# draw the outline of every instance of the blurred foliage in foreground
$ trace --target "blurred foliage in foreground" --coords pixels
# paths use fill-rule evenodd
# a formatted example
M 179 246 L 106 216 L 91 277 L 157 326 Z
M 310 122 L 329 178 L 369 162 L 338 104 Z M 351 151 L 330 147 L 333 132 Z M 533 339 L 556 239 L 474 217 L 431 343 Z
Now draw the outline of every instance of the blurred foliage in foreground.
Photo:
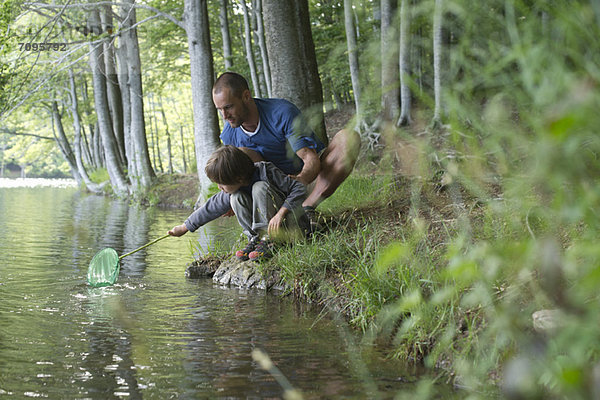
M 478 398 L 489 382 L 499 383 L 505 396 L 517 398 L 598 398 L 600 394 L 600 304 L 598 294 L 600 279 L 599 215 L 600 205 L 600 112 L 600 5 L 596 2 L 496 2 L 498 13 L 488 13 L 483 25 L 481 8 L 489 9 L 491 3 L 451 2 L 453 12 L 463 28 L 456 45 L 450 49 L 452 66 L 445 99 L 449 125 L 441 147 L 432 150 L 433 161 L 442 167 L 456 206 L 457 223 L 444 248 L 439 267 L 421 275 L 421 284 L 411 288 L 396 302 L 383 308 L 371 328 L 379 335 L 392 334 L 400 352 L 420 341 L 433 344 L 424 359 L 429 366 L 451 364 L 457 383 Z M 418 248 L 405 241 L 391 245 L 379 256 L 379 273 L 393 276 L 415 267 L 411 262 Z M 551 310 L 545 329 L 533 327 L 532 313 L 539 310 Z M 475 197 L 479 211 L 477 218 L 463 207 L 463 197 Z M 419 392 L 427 398 L 428 390 Z

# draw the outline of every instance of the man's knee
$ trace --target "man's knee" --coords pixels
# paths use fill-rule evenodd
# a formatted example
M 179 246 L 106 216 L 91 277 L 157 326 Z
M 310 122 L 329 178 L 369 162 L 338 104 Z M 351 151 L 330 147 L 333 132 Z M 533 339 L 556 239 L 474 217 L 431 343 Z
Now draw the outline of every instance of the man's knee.
M 339 132 L 343 133 L 344 143 L 344 150 L 346 157 L 347 162 L 351 164 L 351 167 L 353 167 L 358 157 L 360 151 L 361 143 L 360 135 L 355 130 L 351 129 L 345 129 Z
M 351 129 L 342 129 L 335 135 L 327 149 L 323 154 L 322 160 L 325 165 L 325 169 L 328 169 L 335 174 L 349 174 L 352 170 L 357 160 L 360 151 L 361 143 L 359 134 L 355 131 Z

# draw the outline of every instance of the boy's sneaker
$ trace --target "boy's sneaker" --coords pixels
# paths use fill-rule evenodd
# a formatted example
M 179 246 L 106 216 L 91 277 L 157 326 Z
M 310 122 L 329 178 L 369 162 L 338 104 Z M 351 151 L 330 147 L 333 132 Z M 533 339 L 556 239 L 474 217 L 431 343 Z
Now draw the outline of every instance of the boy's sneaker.
M 249 255 L 257 246 L 259 242 L 258 237 L 252 237 L 244 249 L 236 251 L 235 255 L 236 255 L 237 259 L 241 261 L 246 261 L 249 259 Z
M 248 256 L 250 260 L 254 260 L 256 261 L 266 259 L 271 257 L 272 255 L 273 244 L 271 240 L 267 238 L 263 238 L 263 239 L 259 241 L 254 250 L 250 252 Z

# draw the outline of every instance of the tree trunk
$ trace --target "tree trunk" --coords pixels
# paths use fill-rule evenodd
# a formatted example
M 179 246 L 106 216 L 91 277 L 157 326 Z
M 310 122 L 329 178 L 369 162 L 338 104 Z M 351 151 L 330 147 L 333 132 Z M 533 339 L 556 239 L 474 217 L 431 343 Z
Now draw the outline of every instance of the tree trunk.
M 356 113 L 361 120 L 363 111 L 362 106 L 361 91 L 359 75 L 359 64 L 356 33 L 354 23 L 352 9 L 352 0 L 344 0 L 344 17 L 348 51 L 349 62 L 352 86 L 354 97 Z
M 134 177 L 139 175 L 136 164 L 136 158 L 134 154 L 134 146 L 131 133 L 131 106 L 130 97 L 129 78 L 127 62 L 127 53 L 126 42 L 121 33 L 116 54 L 118 62 L 118 80 L 120 88 L 122 104 L 123 116 L 124 140 L 128 171 L 129 177 Z
M 108 104 L 104 57 L 102 43 L 90 43 L 90 65 L 92 72 L 94 98 L 99 130 L 101 137 L 105 156 L 106 166 L 114 192 L 118 196 L 123 197 L 128 194 L 128 188 L 126 179 L 120 164 L 118 152 L 112 129 Z M 89 28 L 100 27 L 100 22 L 99 12 L 95 10 L 91 10 L 89 16 Z
M 180 126 L 180 134 L 182 151 L 183 167 L 183 173 L 186 174 L 187 172 L 187 163 L 186 159 L 187 157 L 186 153 L 186 149 L 184 137 L 183 132 L 183 126 Z
M 79 174 L 74 155 L 63 128 L 61 116 L 59 112 L 56 100 L 52 100 L 52 110 L 53 128 L 55 124 L 58 133 L 58 137 L 54 131 L 56 141 L 63 156 L 69 165 L 73 177 L 80 185 L 82 181 L 81 175 Z
M 212 153 L 220 145 L 219 134 L 219 126 L 218 117 L 212 99 L 212 87 L 214 76 L 212 51 L 211 47 L 207 5 L 207 0 L 184 0 L 184 19 L 188 40 L 191 75 L 192 97 L 194 121 L 194 137 L 197 168 L 200 184 L 200 198 L 204 198 L 211 183 L 204 171 L 205 164 Z
M 384 120 L 388 121 L 395 120 L 398 114 L 400 108 L 399 97 L 399 87 L 398 82 L 399 74 L 397 38 L 397 33 L 393 23 L 395 13 L 395 9 L 392 0 L 381 0 L 381 71 L 382 107 Z
M 155 153 L 157 157 L 158 163 L 158 168 L 161 173 L 163 173 L 164 172 L 161 155 L 160 144 L 159 140 L 160 140 L 159 136 L 158 119 L 156 115 L 156 104 L 152 99 L 152 102 L 151 115 L 154 122 L 155 130 L 154 128 L 155 136 L 155 144 L 156 148 Z
M 135 160 L 137 176 L 130 176 L 135 192 L 145 191 L 149 187 L 156 176 L 151 164 L 149 156 L 146 136 L 144 116 L 143 94 L 141 74 L 141 63 L 140 59 L 137 32 L 137 28 L 131 28 L 136 22 L 136 12 L 133 6 L 134 0 L 125 0 L 132 6 L 126 6 L 122 8 L 121 12 L 124 19 L 123 23 L 124 31 L 122 35 L 127 53 L 127 65 L 129 88 L 129 95 L 131 110 L 131 123 L 130 130 L 133 146 L 133 155 Z
M 160 112 L 161 112 L 162 119 L 165 129 L 165 133 L 167 140 L 167 146 L 168 164 L 168 168 L 167 170 L 169 174 L 173 174 L 172 152 L 171 141 L 167 118 L 166 117 L 163 106 L 162 99 L 159 99 Z
M 91 164 L 96 168 L 102 167 L 97 146 L 96 134 L 97 134 L 96 128 L 97 124 L 92 124 L 92 117 L 89 104 L 88 91 L 87 80 L 83 79 L 82 82 L 82 96 L 83 102 L 86 106 L 85 108 L 85 112 L 90 122 L 88 126 L 90 133 L 90 138 L 89 149 L 92 162 Z
M 443 4 L 443 0 L 435 0 L 435 6 L 433 18 L 433 47 L 434 69 L 434 94 L 435 104 L 433 122 L 436 125 L 441 123 L 441 109 L 442 105 L 441 92 L 442 92 L 441 85 L 441 74 L 442 40 L 442 26 Z
M 411 92 L 408 83 L 410 76 L 409 55 L 408 44 L 410 36 L 409 37 L 410 15 L 410 7 L 409 0 L 401 0 L 400 13 L 400 30 L 399 53 L 400 84 L 401 106 L 400 116 L 397 123 L 398 126 L 410 125 L 413 122 L 410 115 L 411 111 Z
M 316 134 L 323 143 L 328 144 L 328 139 L 325 132 L 322 104 L 323 99 L 321 82 L 318 73 L 316 58 L 309 17 L 307 0 L 263 0 L 264 13 L 263 11 L 268 56 L 271 73 L 273 96 L 287 99 L 293 103 L 301 109 L 309 121 Z
M 100 134 L 99 125 L 97 122 L 93 127 L 92 145 L 93 151 L 93 157 L 95 161 L 96 168 L 102 168 L 105 166 L 104 157 L 102 149 L 102 144 Z
M 113 130 L 117 143 L 119 157 L 122 165 L 126 165 L 126 156 L 124 138 L 124 129 L 123 108 L 120 89 L 115 64 L 115 59 L 114 44 L 106 38 L 103 42 L 105 67 L 107 83 L 107 91 L 109 108 L 111 115 Z M 110 6 L 104 6 L 101 17 L 103 32 L 111 33 L 113 31 L 112 14 L 112 10 Z
M 92 193 L 101 193 L 101 186 L 96 184 L 91 181 L 84 165 L 81 152 L 81 140 L 82 128 L 78 108 L 78 102 L 74 74 L 71 68 L 69 70 L 70 93 L 71 101 L 71 110 L 73 118 L 74 140 L 73 144 L 75 161 L 78 172 L 86 186 Z
M 244 24 L 244 45 L 246 56 L 247 62 L 250 70 L 252 83 L 252 90 L 253 94 L 257 97 L 262 97 L 262 94 L 260 88 L 253 51 L 252 46 L 252 39 L 250 23 L 250 18 L 248 9 L 245 0 L 240 0 L 239 3 L 241 7 L 243 12 Z
M 222 38 L 223 46 L 223 54 L 224 60 L 225 70 L 231 70 L 233 67 L 233 61 L 230 35 L 228 18 L 227 14 L 228 4 L 228 0 L 221 0 L 220 5 L 221 3 L 219 17 Z
M 83 162 L 89 166 L 94 166 L 93 157 L 92 159 L 90 148 L 90 142 L 89 142 L 87 134 L 85 130 L 85 126 L 81 124 L 81 135 L 83 140 L 82 141 L 81 146 L 82 156 Z
M 257 21 L 257 32 L 258 42 L 260 50 L 262 62 L 264 78 L 266 86 L 267 92 L 267 97 L 272 97 L 271 71 L 269 65 L 267 49 L 265 39 L 264 24 L 263 17 L 262 4 L 262 0 L 256 0 L 256 9 L 255 9 Z

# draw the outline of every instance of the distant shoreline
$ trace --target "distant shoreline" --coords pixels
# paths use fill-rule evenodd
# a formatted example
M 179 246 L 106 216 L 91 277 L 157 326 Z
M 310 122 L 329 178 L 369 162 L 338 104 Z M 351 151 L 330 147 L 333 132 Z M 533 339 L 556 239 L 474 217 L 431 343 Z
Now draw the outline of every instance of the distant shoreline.
M 68 179 L 60 178 L 56 179 L 40 178 L 0 178 L 0 189 L 5 188 L 26 188 L 43 187 L 66 188 L 74 188 L 78 187 L 77 182 L 73 179 Z

